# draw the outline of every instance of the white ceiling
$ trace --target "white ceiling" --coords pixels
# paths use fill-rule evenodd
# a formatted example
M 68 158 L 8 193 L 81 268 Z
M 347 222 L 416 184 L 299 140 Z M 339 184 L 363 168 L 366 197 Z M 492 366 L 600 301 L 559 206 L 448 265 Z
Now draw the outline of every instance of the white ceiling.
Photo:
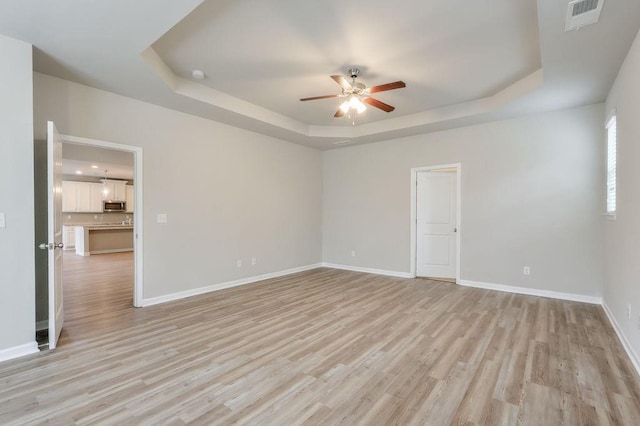
M 99 178 L 116 179 L 122 179 L 133 180 L 134 177 L 133 168 L 131 167 L 115 164 L 97 161 L 93 162 L 73 160 L 63 160 L 63 175 L 68 175 Z
M 594 103 L 603 101 L 640 26 L 640 3 L 636 0 L 606 0 L 599 23 L 565 34 L 564 22 L 568 0 L 466 2 L 450 0 L 384 2 L 380 0 L 304 2 L 289 0 L 136 0 L 114 0 L 106 2 L 32 0 L 27 2 L 0 1 L 0 33 L 34 44 L 34 67 L 37 71 L 305 145 L 324 149 L 336 147 L 331 143 L 347 139 L 359 144 L 531 113 Z M 345 72 L 354 64 L 362 69 L 362 81 L 369 86 L 404 79 L 408 88 L 376 94 L 379 99 L 398 108 L 389 114 L 369 108 L 355 125 L 332 118 L 337 100 L 298 102 L 301 97 L 337 93 L 337 86 L 328 75 Z M 191 68 L 203 69 L 209 77 L 201 83 L 189 77 Z
M 390 114 L 373 108 L 357 118 L 358 125 L 456 104 L 492 95 L 540 68 L 536 3 L 531 1 L 494 0 L 488 8 L 486 3 L 463 0 L 432 0 L 428 2 L 412 0 L 352 2 L 329 0 L 321 2 L 304 2 L 292 0 L 247 0 L 243 1 L 206 1 L 153 45 L 154 50 L 177 76 L 190 79 L 192 69 L 202 69 L 207 76 L 202 84 L 307 124 L 327 126 L 351 125 L 351 120 L 332 117 L 342 100 L 332 99 L 301 103 L 298 98 L 339 93 L 340 87 L 328 77 L 332 74 L 345 74 L 354 65 L 363 71 L 358 80 L 370 86 L 401 80 L 407 82 L 408 88 L 376 94 L 376 98 L 397 107 Z
M 80 145 L 71 143 L 63 143 L 63 174 L 90 177 L 110 178 L 131 180 L 134 178 L 133 153 L 84 145 Z

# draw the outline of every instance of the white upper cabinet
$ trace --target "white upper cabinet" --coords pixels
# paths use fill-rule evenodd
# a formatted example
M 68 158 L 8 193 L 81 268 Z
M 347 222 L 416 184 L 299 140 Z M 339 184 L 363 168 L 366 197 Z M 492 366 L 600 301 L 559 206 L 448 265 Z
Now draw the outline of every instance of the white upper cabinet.
M 62 181 L 62 212 L 77 212 L 77 184 L 80 182 L 68 181 Z
M 135 194 L 133 185 L 126 185 L 125 192 L 126 190 L 126 195 L 125 199 L 126 203 L 126 212 L 130 213 L 134 212 Z
M 103 200 L 108 201 L 125 201 L 126 197 L 126 181 L 110 180 L 104 180 L 102 186 L 103 184 Z
M 103 213 L 103 200 L 116 201 L 125 201 L 126 195 L 126 181 L 108 181 L 106 185 L 99 183 L 68 181 L 63 181 L 62 188 L 63 194 L 63 212 L 80 212 Z M 105 197 L 105 188 L 108 194 Z
M 95 184 L 87 182 L 67 181 L 62 181 L 62 212 L 102 212 L 102 203 L 96 204 L 92 199 L 93 185 L 97 185 Z
M 82 182 L 76 182 L 76 211 L 81 212 L 91 212 L 91 188 L 90 183 Z
M 114 201 L 125 201 L 126 199 L 126 181 L 121 181 L 116 183 L 115 188 L 115 197 Z
M 90 183 L 90 212 L 103 212 L 103 185 L 98 183 Z
M 115 191 L 115 185 L 114 181 L 108 181 L 104 180 L 102 184 L 103 188 L 102 189 L 102 199 L 106 201 L 115 201 L 114 195 Z

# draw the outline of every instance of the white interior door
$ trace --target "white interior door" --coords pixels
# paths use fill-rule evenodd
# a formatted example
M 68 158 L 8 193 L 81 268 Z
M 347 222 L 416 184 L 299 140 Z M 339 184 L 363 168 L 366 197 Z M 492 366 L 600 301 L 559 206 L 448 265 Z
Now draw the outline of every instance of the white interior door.
M 427 171 L 417 173 L 416 216 L 417 220 L 416 253 L 416 275 L 424 277 L 449 278 L 456 278 L 456 263 L 457 183 L 456 172 Z
M 53 122 L 48 122 L 47 145 L 48 201 L 48 240 L 44 248 L 48 249 L 48 290 L 49 322 L 48 327 L 49 349 L 55 349 L 62 329 L 64 319 L 63 292 L 62 235 L 63 231 L 62 220 L 62 144 L 57 131 Z

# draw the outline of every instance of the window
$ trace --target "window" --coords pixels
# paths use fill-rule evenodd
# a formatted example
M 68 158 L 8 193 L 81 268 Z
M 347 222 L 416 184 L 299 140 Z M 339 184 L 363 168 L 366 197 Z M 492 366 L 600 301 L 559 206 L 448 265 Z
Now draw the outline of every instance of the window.
M 616 123 L 616 117 L 614 114 L 607 124 L 607 193 L 606 197 L 607 211 L 608 214 L 616 214 L 616 203 L 617 181 L 616 177 L 617 171 L 617 146 Z

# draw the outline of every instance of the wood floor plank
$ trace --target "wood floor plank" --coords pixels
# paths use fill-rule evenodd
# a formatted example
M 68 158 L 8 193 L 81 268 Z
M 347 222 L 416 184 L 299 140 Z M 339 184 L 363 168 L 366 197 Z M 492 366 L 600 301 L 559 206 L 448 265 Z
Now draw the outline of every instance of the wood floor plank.
M 637 424 L 640 414 L 640 386 L 638 377 L 600 306 L 476 289 L 425 279 L 402 279 L 323 268 L 142 309 L 132 308 L 133 260 L 131 252 L 85 257 L 65 253 L 65 324 L 57 350 L 0 363 L 0 425 L 44 424 L 155 424 L 172 425 L 195 424 L 324 424 L 543 425 Z

